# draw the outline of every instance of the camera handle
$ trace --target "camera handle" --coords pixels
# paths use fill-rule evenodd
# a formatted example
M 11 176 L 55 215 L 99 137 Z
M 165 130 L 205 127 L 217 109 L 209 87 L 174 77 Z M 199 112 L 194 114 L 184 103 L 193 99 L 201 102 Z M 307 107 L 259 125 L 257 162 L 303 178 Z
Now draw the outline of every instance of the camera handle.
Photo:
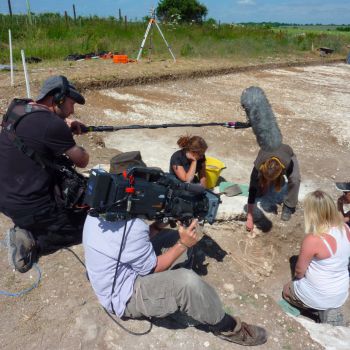
M 157 167 L 140 167 L 136 166 L 131 168 L 130 168 L 127 173 L 127 176 L 132 175 L 142 174 L 146 174 L 160 176 L 164 175 L 163 169 L 162 171 L 161 168 Z

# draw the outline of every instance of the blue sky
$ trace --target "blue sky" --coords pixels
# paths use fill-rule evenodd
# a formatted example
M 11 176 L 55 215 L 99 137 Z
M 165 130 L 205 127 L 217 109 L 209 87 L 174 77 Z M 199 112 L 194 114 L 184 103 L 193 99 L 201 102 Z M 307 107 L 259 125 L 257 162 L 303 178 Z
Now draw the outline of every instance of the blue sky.
M 279 22 L 305 24 L 307 23 L 336 24 L 350 24 L 350 0 L 289 0 L 200 0 L 208 9 L 208 16 L 227 23 L 238 22 L 260 22 L 264 21 L 269 22 Z M 78 15 L 116 16 L 120 7 L 122 10 L 122 14 L 126 15 L 130 18 L 141 18 L 148 14 L 150 8 L 157 5 L 158 1 L 146 0 L 29 0 L 32 12 L 36 13 L 41 12 L 55 12 L 64 13 L 65 10 L 72 15 L 72 4 L 75 4 Z M 26 12 L 26 0 L 11 0 L 12 8 L 13 13 L 22 13 Z M 0 13 L 8 13 L 8 0 L 0 0 Z

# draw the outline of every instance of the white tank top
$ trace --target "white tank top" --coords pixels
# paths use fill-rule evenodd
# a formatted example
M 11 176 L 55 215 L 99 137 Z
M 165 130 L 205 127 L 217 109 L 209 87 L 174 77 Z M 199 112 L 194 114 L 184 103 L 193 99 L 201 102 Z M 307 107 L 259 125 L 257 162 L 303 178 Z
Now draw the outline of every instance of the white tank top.
M 312 308 L 319 310 L 325 310 L 331 308 L 337 308 L 343 305 L 348 297 L 349 289 L 349 273 L 348 268 L 350 252 L 350 244 L 344 227 L 343 232 L 336 227 L 334 227 L 327 233 L 336 239 L 336 254 L 333 253 L 327 241 L 323 237 L 322 239 L 331 254 L 329 258 L 320 260 L 313 257 L 303 279 L 294 281 L 294 290 L 296 295 L 303 303 Z

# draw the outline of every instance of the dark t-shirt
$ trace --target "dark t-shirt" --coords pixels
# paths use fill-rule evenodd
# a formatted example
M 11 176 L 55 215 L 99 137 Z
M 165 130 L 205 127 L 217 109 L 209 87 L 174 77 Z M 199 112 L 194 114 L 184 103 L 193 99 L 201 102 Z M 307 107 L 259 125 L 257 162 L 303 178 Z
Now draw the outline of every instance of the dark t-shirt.
M 255 161 L 254 162 L 254 166 L 251 174 L 250 181 L 248 201 L 249 204 L 254 204 L 256 197 L 262 195 L 259 191 L 259 170 L 261 165 L 268 159 L 272 157 L 277 157 L 281 162 L 285 168 L 282 173 L 289 177 L 293 170 L 294 164 L 292 158 L 294 156 L 294 152 L 290 146 L 285 144 L 281 144 L 281 145 L 277 150 L 269 152 L 265 151 L 261 149 L 260 150 Z
M 53 198 L 53 177 L 49 169 L 44 169 L 38 164 L 16 148 L 3 129 L 0 134 L 0 210 L 11 216 L 15 213 L 27 211 L 33 211 L 41 209 L 50 203 Z M 30 114 L 24 117 L 19 123 L 16 129 L 17 136 L 21 138 L 25 145 L 36 151 L 39 155 L 52 161 L 56 156 L 61 155 L 69 149 L 73 147 L 75 143 L 71 132 L 65 121 L 55 114 L 49 111 L 38 111 Z
M 186 172 L 188 172 L 192 161 L 186 157 L 186 152 L 182 149 L 177 151 L 171 156 L 170 163 L 169 172 L 174 175 L 176 175 L 173 169 L 173 166 L 182 166 Z M 205 156 L 197 161 L 196 172 L 194 173 L 198 176 L 202 168 L 205 161 Z

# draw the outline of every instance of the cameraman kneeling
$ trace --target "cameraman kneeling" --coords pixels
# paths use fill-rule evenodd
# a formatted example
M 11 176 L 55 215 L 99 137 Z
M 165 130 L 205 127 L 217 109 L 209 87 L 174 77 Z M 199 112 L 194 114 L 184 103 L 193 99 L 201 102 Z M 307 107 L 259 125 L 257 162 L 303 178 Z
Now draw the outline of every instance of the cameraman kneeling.
M 7 237 L 10 261 L 16 270 L 23 273 L 28 271 L 39 256 L 51 253 L 61 248 L 81 243 L 83 226 L 86 216 L 86 211 L 74 207 L 78 198 L 84 190 L 84 182 L 71 166 L 83 168 L 87 166 L 89 159 L 89 155 L 84 148 L 77 145 L 73 137 L 82 133 L 83 124 L 76 120 L 68 118 L 74 113 L 75 104 L 85 104 L 85 99 L 65 76 L 51 76 L 43 83 L 36 101 L 25 99 L 14 99 L 10 105 L 1 123 L 0 142 L 0 211 L 13 220 L 15 227 L 10 229 Z M 66 200 L 69 193 L 73 193 L 72 200 Z M 67 172 L 71 175 L 67 182 Z M 66 186 L 62 186 L 62 182 L 66 182 Z M 63 168 L 62 159 L 66 165 Z
M 267 336 L 266 331 L 262 328 L 244 323 L 226 313 L 215 290 L 191 270 L 180 268 L 173 270 L 168 270 L 176 260 L 190 248 L 197 243 L 196 231 L 197 221 L 193 220 L 189 227 L 179 226 L 179 240 L 168 250 L 157 257 L 151 242 L 149 226 L 140 219 L 133 219 L 126 221 L 109 222 L 100 217 L 87 216 L 83 232 L 83 241 L 87 271 L 92 286 L 100 302 L 110 313 L 114 313 L 119 317 L 136 318 L 147 317 L 165 317 L 179 311 L 184 313 L 204 325 L 208 326 L 210 331 L 224 340 L 244 345 L 258 345 L 266 342 Z M 124 242 L 121 247 L 122 238 L 125 237 Z

